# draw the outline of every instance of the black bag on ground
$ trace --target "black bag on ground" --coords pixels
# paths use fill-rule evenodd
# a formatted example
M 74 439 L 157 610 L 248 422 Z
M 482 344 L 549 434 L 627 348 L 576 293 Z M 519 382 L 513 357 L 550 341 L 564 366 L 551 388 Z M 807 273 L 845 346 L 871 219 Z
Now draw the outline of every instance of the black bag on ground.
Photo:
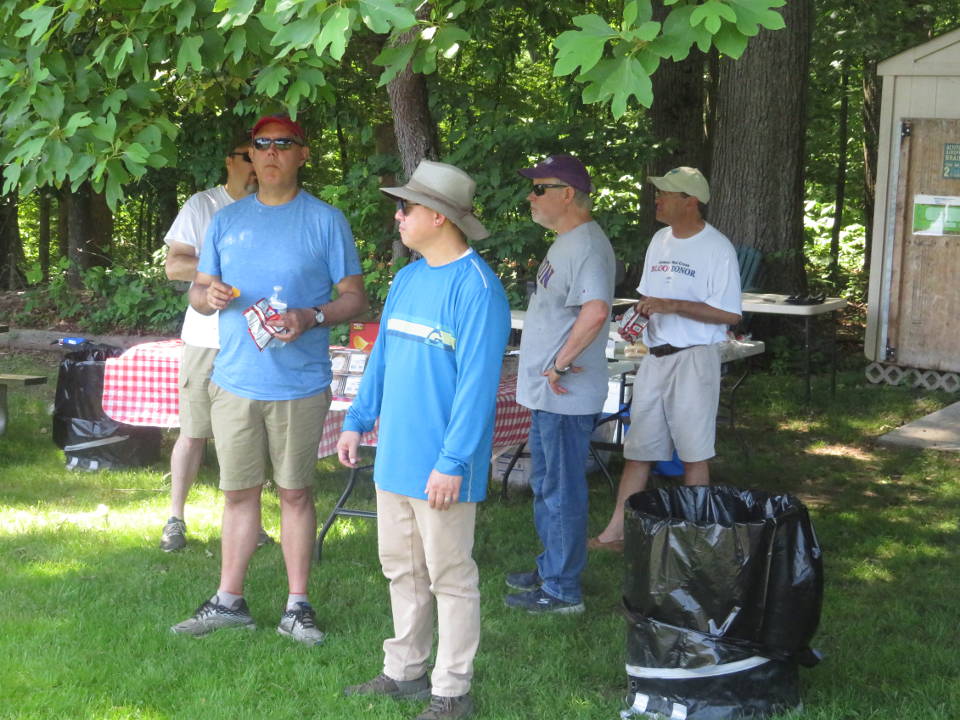
M 136 427 L 117 422 L 103 413 L 102 404 L 105 359 L 119 356 L 123 349 L 108 345 L 86 343 L 77 350 L 66 354 L 60 364 L 54 405 L 53 426 L 53 441 L 64 451 L 67 468 L 89 470 L 112 469 L 146 465 L 158 460 L 162 435 L 159 428 Z
M 822 601 L 823 579 L 821 551 L 805 506 L 793 497 L 713 485 L 709 487 L 675 487 L 639 493 L 629 498 L 625 511 L 625 566 L 624 607 L 627 620 L 627 667 L 630 709 L 624 715 L 664 716 L 697 720 L 726 720 L 767 717 L 800 706 L 797 664 L 814 665 L 818 658 L 809 646 L 818 625 Z

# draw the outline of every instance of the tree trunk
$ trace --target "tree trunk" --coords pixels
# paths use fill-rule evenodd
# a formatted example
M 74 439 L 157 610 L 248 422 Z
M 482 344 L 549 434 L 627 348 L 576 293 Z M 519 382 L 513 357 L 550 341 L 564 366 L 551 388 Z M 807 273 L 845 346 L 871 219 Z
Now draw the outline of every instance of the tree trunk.
M 60 258 L 68 257 L 69 247 L 69 214 L 68 210 L 69 206 L 69 188 L 66 186 L 56 192 L 58 201 L 57 206 L 57 237 L 58 263 Z
M 91 190 L 89 194 L 90 244 L 87 251 L 89 256 L 89 266 L 109 267 L 112 263 L 112 241 L 114 222 L 113 214 L 106 202 L 105 193 L 96 193 Z
M 794 0 L 782 8 L 786 29 L 774 32 L 764 30 L 752 39 L 740 60 L 721 59 L 711 176 L 710 221 L 735 243 L 759 248 L 764 254 L 763 287 L 780 292 L 798 292 L 806 289 L 803 252 L 803 232 L 805 99 L 812 23 L 812 0 Z
M 91 266 L 89 250 L 91 244 L 90 187 L 89 182 L 85 182 L 74 192 L 66 191 L 64 197 L 67 208 L 67 256 L 71 262 L 67 272 L 67 281 L 69 286 L 75 290 L 81 290 L 83 286 L 81 271 L 87 269 Z
M 388 92 L 393 118 L 394 133 L 404 175 L 408 180 L 422 159 L 437 159 L 439 146 L 436 124 L 430 113 L 428 99 L 428 91 L 425 75 L 413 72 L 410 64 L 388 83 Z M 393 260 L 411 256 L 409 250 L 398 238 L 393 241 Z M 407 41 L 413 36 L 413 30 L 398 38 L 399 44 Z
M 23 287 L 23 277 L 21 273 L 20 266 L 23 260 L 23 254 L 19 224 L 19 208 L 18 195 L 16 191 L 7 195 L 0 197 L 0 288 L 8 290 L 19 289 Z
M 49 282 L 50 248 L 51 230 L 50 226 L 51 214 L 51 192 L 46 188 L 38 190 L 38 218 L 39 222 L 38 239 L 38 257 L 43 284 Z
M 406 178 L 410 177 L 421 160 L 426 159 L 436 159 L 438 155 L 438 142 L 436 125 L 429 111 L 426 77 L 422 74 L 414 73 L 409 65 L 388 84 L 388 92 L 393 115 L 394 129 L 402 167 Z

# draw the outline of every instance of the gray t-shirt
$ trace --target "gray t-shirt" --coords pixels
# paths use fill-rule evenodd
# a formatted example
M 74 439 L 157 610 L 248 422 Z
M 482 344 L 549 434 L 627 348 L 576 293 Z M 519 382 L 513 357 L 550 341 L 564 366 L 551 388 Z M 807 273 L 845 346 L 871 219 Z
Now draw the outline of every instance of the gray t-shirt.
M 567 374 L 560 383 L 569 391 L 562 395 L 554 394 L 542 373 L 552 365 L 557 354 L 566 341 L 583 304 L 592 300 L 602 300 L 612 306 L 615 272 L 615 259 L 609 240 L 596 222 L 590 221 L 558 236 L 538 269 L 536 288 L 526 313 L 522 334 L 517 387 L 517 402 L 525 407 L 567 415 L 584 415 L 600 412 L 607 396 L 608 382 L 606 355 L 607 333 L 605 326 L 591 344 L 572 363 L 583 368 L 582 372 Z

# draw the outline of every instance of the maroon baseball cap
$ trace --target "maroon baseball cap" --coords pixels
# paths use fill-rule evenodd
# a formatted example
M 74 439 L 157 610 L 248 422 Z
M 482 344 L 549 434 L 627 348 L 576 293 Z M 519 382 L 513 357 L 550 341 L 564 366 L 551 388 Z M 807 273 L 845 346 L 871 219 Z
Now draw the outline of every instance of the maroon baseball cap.
M 593 189 L 590 177 L 584 165 L 573 155 L 559 154 L 550 156 L 533 167 L 516 171 L 521 175 L 528 178 L 546 178 L 553 177 L 562 180 L 574 188 L 585 193 L 590 193 Z
M 260 118 L 255 124 L 250 132 L 250 136 L 254 137 L 260 128 L 268 124 L 273 123 L 279 124 L 285 127 L 297 136 L 300 140 L 306 140 L 306 135 L 301 125 L 284 114 L 277 114 L 273 115 L 267 115 Z

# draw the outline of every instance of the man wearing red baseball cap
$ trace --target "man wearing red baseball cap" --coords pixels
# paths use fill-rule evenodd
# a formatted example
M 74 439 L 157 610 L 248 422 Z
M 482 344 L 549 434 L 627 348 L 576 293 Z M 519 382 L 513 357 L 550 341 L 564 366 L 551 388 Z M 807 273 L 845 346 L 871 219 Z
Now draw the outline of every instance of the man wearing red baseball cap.
M 221 574 L 217 592 L 188 619 L 172 627 L 174 633 L 200 636 L 224 627 L 255 628 L 243 594 L 244 575 L 258 538 L 261 490 L 267 479 L 267 458 L 280 499 L 282 547 L 290 592 L 276 632 L 305 644 L 318 645 L 324 638 L 307 595 L 316 520 L 311 488 L 319 443 L 330 398 L 329 326 L 355 318 L 367 308 L 359 260 L 349 225 L 341 212 L 299 188 L 298 173 L 310 156 L 302 126 L 283 114 L 259 118 L 251 133 L 251 156 L 259 183 L 258 192 L 227 207 L 213 216 L 190 295 L 191 306 L 203 315 L 219 311 L 220 350 L 216 358 L 210 384 L 211 418 L 220 466 L 220 486 L 224 491 Z M 288 310 L 270 323 L 282 330 L 266 348 L 252 339 L 248 319 L 259 301 L 280 295 Z

